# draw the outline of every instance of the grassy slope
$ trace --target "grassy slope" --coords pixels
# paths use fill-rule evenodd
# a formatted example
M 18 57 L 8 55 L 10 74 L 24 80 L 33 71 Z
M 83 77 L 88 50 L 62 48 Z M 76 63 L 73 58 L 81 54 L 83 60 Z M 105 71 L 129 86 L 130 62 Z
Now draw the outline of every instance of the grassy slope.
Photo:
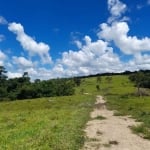
M 150 138 L 150 135 L 146 128 L 150 128 L 150 97 L 135 97 L 133 94 L 136 90 L 132 83 L 130 83 L 127 76 L 113 76 L 112 82 L 108 83 L 106 77 L 102 77 L 102 81 L 99 83 L 101 90 L 96 92 L 96 78 L 83 79 L 81 86 L 76 89 L 76 95 L 67 97 L 48 98 L 44 98 L 35 100 L 26 100 L 22 101 L 6 102 L 0 103 L 0 150 L 17 150 L 15 149 L 24 150 L 36 149 L 47 150 L 78 150 L 82 145 L 84 141 L 84 134 L 82 129 L 84 128 L 86 122 L 89 118 L 89 113 L 91 110 L 95 99 L 94 95 L 99 94 L 103 94 L 107 99 L 109 109 L 114 109 L 118 111 L 117 115 L 131 115 L 138 120 L 144 122 L 144 125 L 141 127 L 133 129 L 137 132 L 145 133 L 145 138 Z M 89 95 L 84 95 L 80 93 L 89 93 Z
M 0 103 L 0 150 L 6 150 L 4 149 L 11 150 L 28 150 L 32 149 L 32 150 L 36 149 L 47 150 L 47 149 L 52 150 L 77 150 L 82 145 L 84 141 L 83 135 L 83 128 L 86 122 L 89 118 L 89 113 L 91 110 L 91 105 L 93 104 L 94 100 L 93 96 L 87 96 L 77 95 L 75 96 L 51 98 L 46 98 L 34 100 L 26 100 L 22 101 L 6 102 Z
M 107 83 L 107 81 L 103 78 L 102 84 L 102 88 L 103 88 L 101 92 L 107 98 L 108 106 L 110 109 L 117 110 L 116 116 L 117 115 L 130 115 L 138 121 L 143 122 L 144 124 L 140 126 L 136 127 L 133 127 L 134 132 L 141 134 L 142 133 L 144 137 L 145 138 L 150 139 L 150 100 L 150 96 L 146 96 L 140 97 L 135 96 L 135 93 L 137 90 L 130 81 L 129 81 L 127 76 L 114 76 L 111 83 Z
M 137 91 L 136 87 L 129 81 L 128 76 L 122 75 L 115 75 L 117 76 L 112 76 L 112 78 L 111 82 L 109 82 L 105 79 L 108 77 L 103 77 L 102 76 L 101 81 L 99 84 L 100 86 L 100 91 L 96 91 L 96 86 L 98 83 L 96 83 L 97 79 L 96 81 L 97 78 L 92 77 L 94 78 L 83 79 L 85 80 L 82 84 L 78 91 L 81 91 L 81 89 L 84 89 L 84 92 L 98 94 L 102 94 L 107 100 L 107 105 L 109 109 L 117 110 L 116 111 L 115 115 L 130 115 L 138 121 L 143 122 L 143 125 L 135 127 L 133 127 L 133 131 L 137 133 L 137 134 L 141 134 L 142 132 L 144 138 L 150 139 L 150 96 L 145 96 L 141 97 L 135 96 L 135 94 Z

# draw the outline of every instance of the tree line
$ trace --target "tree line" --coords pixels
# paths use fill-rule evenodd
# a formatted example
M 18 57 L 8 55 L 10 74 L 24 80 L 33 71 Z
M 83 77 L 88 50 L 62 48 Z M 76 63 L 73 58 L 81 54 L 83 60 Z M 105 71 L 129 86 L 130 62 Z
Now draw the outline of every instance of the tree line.
M 137 88 L 137 95 L 140 96 L 148 96 L 150 95 L 149 90 L 147 91 L 146 89 L 150 89 L 150 72 L 148 71 L 139 71 L 137 72 L 129 75 L 130 82 L 131 80 L 135 85 Z
M 75 88 L 76 83 L 74 79 L 69 78 L 53 79 L 41 81 L 40 79 L 37 79 L 33 82 L 30 81 L 30 76 L 29 78 L 28 72 L 23 72 L 25 73 L 21 76 L 23 77 L 8 79 L 8 78 L 6 74 L 7 72 L 4 66 L 0 66 L 0 101 L 8 100 L 25 99 L 38 98 L 43 97 L 62 96 L 73 95 L 75 91 L 74 86 Z
M 140 89 L 140 87 L 145 88 L 150 88 L 150 72 L 146 72 L 141 71 L 134 73 L 129 76 L 129 78 L 133 83 L 134 81 L 135 86 L 139 87 Z

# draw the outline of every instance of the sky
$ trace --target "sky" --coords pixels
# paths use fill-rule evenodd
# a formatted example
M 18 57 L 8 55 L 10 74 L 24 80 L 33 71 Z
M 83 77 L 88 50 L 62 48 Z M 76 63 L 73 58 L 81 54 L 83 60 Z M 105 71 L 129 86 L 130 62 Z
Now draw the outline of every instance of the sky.
M 4 66 L 8 72 L 7 73 L 8 78 L 21 77 L 25 71 L 28 73 L 32 80 L 37 79 L 45 80 L 53 78 L 68 77 L 79 76 L 109 72 L 122 72 L 127 70 L 132 71 L 143 69 L 150 69 L 150 8 L 150 0 L 81 0 L 12 0 L 0 0 L 0 66 Z

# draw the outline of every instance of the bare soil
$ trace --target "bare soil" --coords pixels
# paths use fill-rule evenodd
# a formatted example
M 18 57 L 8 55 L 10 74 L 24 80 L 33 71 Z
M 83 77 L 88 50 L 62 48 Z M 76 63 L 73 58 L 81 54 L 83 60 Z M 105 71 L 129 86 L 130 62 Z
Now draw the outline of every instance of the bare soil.
M 135 122 L 135 120 L 128 116 L 113 116 L 114 112 L 107 109 L 105 105 L 106 101 L 104 100 L 102 96 L 97 96 L 94 110 L 91 113 L 91 117 L 92 119 L 88 122 L 85 130 L 86 136 L 86 141 L 84 146 L 82 150 L 150 150 L 150 141 L 143 138 L 135 134 L 133 134 L 130 128 L 131 126 L 140 124 L 139 122 Z

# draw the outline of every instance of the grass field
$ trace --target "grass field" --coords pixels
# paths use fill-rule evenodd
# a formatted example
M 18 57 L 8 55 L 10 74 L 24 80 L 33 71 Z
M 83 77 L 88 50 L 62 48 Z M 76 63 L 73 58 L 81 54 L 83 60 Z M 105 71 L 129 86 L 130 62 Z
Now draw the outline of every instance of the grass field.
M 100 94 L 104 96 L 107 101 L 107 107 L 115 111 L 115 114 L 113 115 L 129 115 L 131 116 L 138 121 L 143 123 L 142 125 L 134 127 L 132 127 L 133 131 L 134 132 L 141 135 L 141 133 L 144 138 L 150 139 L 150 96 L 141 96 L 143 97 L 136 96 L 137 89 L 134 85 L 134 84 L 129 81 L 128 76 L 124 75 L 115 75 L 117 76 L 112 76 L 112 80 L 108 81 L 106 76 L 101 77 L 101 79 L 100 83 L 98 83 L 97 82 L 97 78 L 93 77 L 93 78 L 84 79 L 84 81 L 81 86 L 78 90 L 84 89 L 85 92 L 90 93 L 90 92 L 96 94 L 94 95 Z M 99 84 L 100 88 L 100 92 L 96 90 L 96 85 Z
M 95 98 L 92 96 L 85 96 L 82 95 L 78 96 L 61 97 L 53 98 L 47 98 L 32 100 L 28 100 L 9 102 L 4 102 L 0 103 L 0 150 L 38 150 L 77 150 L 83 145 L 84 139 L 83 134 L 84 136 L 83 130 L 86 122 L 89 118 L 89 112 L 90 112 Z
M 66 150 L 79 150 L 84 142 L 84 134 L 83 129 L 86 123 L 90 119 L 89 114 L 93 107 L 95 100 L 95 96 L 98 94 L 102 94 L 107 100 L 107 104 L 109 109 L 117 110 L 116 111 L 115 115 L 129 115 L 133 116 L 136 120 L 144 123 L 143 125 L 136 127 L 132 127 L 134 132 L 140 134 L 144 134 L 144 138 L 150 139 L 150 97 L 148 96 L 138 97 L 134 95 L 136 89 L 130 81 L 129 81 L 127 76 L 113 76 L 112 80 L 108 81 L 106 77 L 102 77 L 100 82 L 97 83 L 97 78 L 88 78 L 82 79 L 82 83 L 81 86 L 76 88 L 76 94 L 73 96 L 45 98 L 38 99 L 32 100 L 26 100 L 7 102 L 0 102 L 0 150 Z M 99 84 L 101 90 L 97 91 L 96 87 L 97 84 Z
M 141 122 L 143 122 L 143 124 L 139 126 L 133 127 L 132 128 L 134 132 L 141 135 L 141 133 L 144 138 L 150 139 L 150 96 L 141 96 L 143 97 L 136 96 L 137 88 L 128 80 L 128 76 L 113 76 L 112 81 L 109 83 L 108 84 L 104 77 L 101 83 L 102 87 L 102 88 L 101 92 L 107 100 L 107 105 L 109 109 L 117 110 L 115 114 L 116 115 L 130 115 L 138 121 Z

